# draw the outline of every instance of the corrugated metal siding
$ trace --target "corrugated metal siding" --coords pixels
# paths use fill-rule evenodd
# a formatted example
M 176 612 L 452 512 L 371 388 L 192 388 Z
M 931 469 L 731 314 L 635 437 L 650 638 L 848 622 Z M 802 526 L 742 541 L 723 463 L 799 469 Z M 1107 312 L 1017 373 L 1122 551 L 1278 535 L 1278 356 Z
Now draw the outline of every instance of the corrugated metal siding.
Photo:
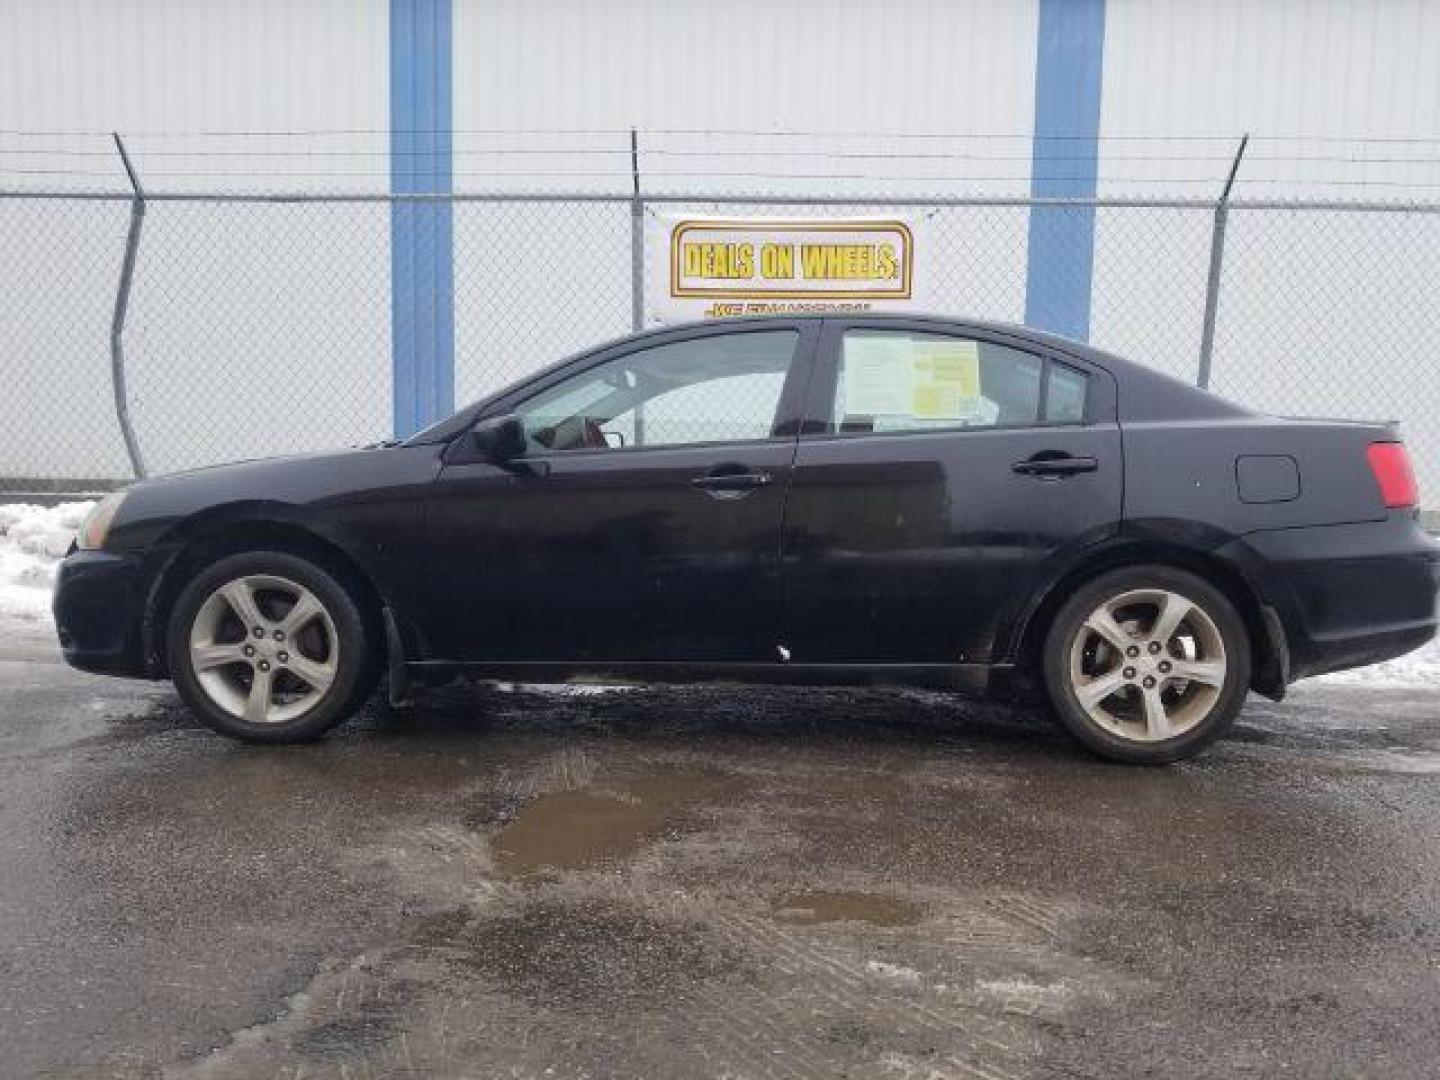
M 628 128 L 639 128 L 641 181 L 646 192 L 737 192 L 854 194 L 1028 190 L 1038 6 L 1031 0 L 793 0 L 709 0 L 553 0 L 455 0 L 455 189 L 631 190 Z M 456 394 L 460 400 L 496 383 L 502 369 L 525 369 L 629 327 L 626 208 L 465 208 L 456 217 Z M 574 313 L 556 319 L 553 295 L 542 283 L 579 273 L 587 284 Z M 1012 244 L 986 272 L 1013 284 L 1024 280 L 1024 244 Z M 601 292 L 614 297 L 603 309 L 587 302 Z M 917 133 L 990 138 L 898 138 Z
M 387 6 L 382 0 L 152 0 L 9 0 L 0 7 L 0 126 L 33 129 L 227 130 L 352 129 L 384 130 L 386 115 Z
M 1010 0 L 806 0 L 794 3 L 621 0 L 600 4 L 579 1 L 455 0 L 456 188 L 519 187 L 629 189 L 628 128 L 638 127 L 647 190 L 908 191 L 924 180 L 931 191 L 990 183 L 995 165 L 966 156 L 976 147 L 949 140 L 900 140 L 894 136 L 918 133 L 1028 137 L 1033 114 L 1036 3 Z M 1027 142 L 999 150 L 1016 158 L 1002 163 L 1012 191 L 1028 185 Z M 547 156 L 535 175 L 516 176 L 525 161 L 500 151 L 584 148 L 587 152 Z M 547 138 L 503 133 L 538 131 L 568 133 Z
M 1436 201 L 1440 187 L 1440 4 L 1426 0 L 1109 0 L 1101 124 L 1101 191 L 1107 193 L 1217 197 L 1241 132 L 1253 133 L 1234 191 L 1235 199 L 1340 199 Z M 1423 272 L 1440 230 L 1437 219 L 1368 214 L 1235 211 L 1230 217 L 1220 298 L 1212 385 L 1223 395 L 1279 412 L 1400 419 L 1415 446 L 1423 488 L 1439 484 L 1440 380 L 1427 353 L 1440 325 L 1440 297 Z M 1194 379 L 1210 241 L 1209 211 L 1101 214 L 1097 228 L 1091 338 L 1098 343 Z M 1157 227 L 1166 235 L 1164 258 L 1156 260 Z M 1147 215 L 1164 224 L 1142 227 Z
M 828 0 L 701 2 L 552 0 L 455 0 L 457 128 L 653 128 L 794 129 L 827 131 L 1028 133 L 1033 94 L 1036 10 L 1030 0 Z
M 222 181 L 229 188 L 275 187 L 275 176 L 285 177 L 289 187 L 385 189 L 388 174 L 387 7 L 385 0 L 143 0 L 9 0 L 0 6 L 0 131 L 128 133 L 152 186 L 174 188 Z M 7 185 L 81 187 L 124 185 L 104 139 L 53 138 L 24 145 L 68 150 L 68 155 L 25 155 L 25 165 L 54 173 L 20 172 L 19 140 L 0 135 L 0 163 Z M 205 138 L 192 133 L 287 132 L 338 132 L 321 139 L 281 137 Z M 97 158 L 74 154 L 76 150 L 97 151 Z
M 58 133 L 123 131 L 150 190 L 387 190 L 389 169 L 387 48 L 388 10 L 385 0 L 144 0 L 8 0 L 0 5 L 0 187 L 129 190 L 108 135 Z M 150 465 L 158 470 L 287 445 L 321 447 L 378 437 L 390 431 L 389 210 L 384 204 L 329 208 L 153 204 L 146 216 L 127 335 L 131 406 Z M 25 392 L 0 394 L 0 421 L 16 449 L 0 463 L 0 475 L 124 476 L 110 402 L 108 328 L 125 234 L 125 203 L 7 203 L 2 280 L 12 281 L 0 317 L 0 370 L 7 386 Z M 336 132 L 320 136 L 203 134 L 294 131 Z M 20 456 L 56 446 L 39 462 Z M 318 381 L 331 390 L 321 402 L 312 391 Z M 303 417 L 285 402 L 306 400 Z
M 1108 134 L 1147 133 L 1211 134 L 1247 130 L 1294 135 L 1435 136 L 1440 128 L 1440 70 L 1436 50 L 1440 34 L 1440 5 L 1426 0 L 1108 0 L 1104 126 Z
M 1255 133 L 1236 195 L 1356 197 L 1363 181 L 1371 197 L 1435 197 L 1440 175 L 1434 164 L 1440 145 L 1392 144 L 1388 153 L 1350 140 L 1440 138 L 1440 5 L 1430 0 L 1127 0 L 1109 0 L 1102 110 L 1102 173 L 1112 189 L 1169 179 L 1162 189 L 1214 194 L 1241 132 Z M 1133 136 L 1180 136 L 1172 144 L 1134 146 Z M 1136 155 L 1198 159 L 1184 164 L 1136 161 Z
M 646 190 L 856 193 L 1024 193 L 1029 189 L 1037 24 L 1035 0 L 454 0 L 455 188 L 629 191 L 628 128 L 639 127 Z M 0 182 L 9 187 L 126 188 L 104 131 L 125 131 L 151 189 L 384 191 L 389 183 L 388 0 L 8 0 L 0 4 Z M 1100 193 L 1215 195 L 1240 132 L 1255 133 L 1238 196 L 1440 197 L 1440 140 L 1440 123 L 1440 3 L 1416 0 L 1107 0 L 1101 116 Z M 313 420 L 316 441 L 389 429 L 389 208 L 323 213 L 296 208 L 181 213 L 154 206 L 144 249 L 134 316 L 136 413 L 152 417 L 195 396 L 194 442 L 237 409 L 202 396 L 215 367 L 254 373 L 227 394 L 261 393 L 314 369 L 337 372 L 344 392 Z M 1230 293 L 1221 295 L 1216 385 L 1262 403 L 1299 401 L 1289 355 L 1393 357 L 1365 386 L 1414 386 L 1416 343 L 1433 339 L 1434 298 L 1412 271 L 1425 257 L 1402 242 L 1364 249 L 1391 226 L 1312 216 L 1303 236 L 1281 219 L 1233 218 Z M 539 363 L 628 323 L 628 211 L 625 207 L 469 208 L 456 219 L 457 396 L 470 395 L 498 372 Z M 1206 211 L 1101 212 L 1097 214 L 1092 337 L 1186 376 L 1194 375 L 1210 218 Z M 73 222 L 27 230 L 17 209 L 5 252 L 15 287 L 0 332 L 11 378 L 101 386 L 107 377 L 103 304 L 91 305 L 84 348 L 56 344 L 63 295 L 111 297 L 123 230 L 108 210 L 49 209 L 56 218 L 91 216 L 108 243 L 77 245 Z M 936 217 L 950 247 L 948 303 L 1018 317 L 1025 282 L 1024 210 Z M 1433 377 L 1400 401 L 1346 397 L 1355 380 L 1311 378 L 1301 390 L 1330 386 L 1329 412 L 1378 412 L 1414 419 L 1439 409 Z M 1357 297 L 1410 297 L 1325 330 L 1311 317 L 1336 265 L 1357 277 L 1335 308 L 1350 313 Z M 72 422 L 64 393 L 13 412 L 15 422 L 50 428 Z M 586 283 L 560 311 L 548 285 Z M 28 141 L 9 130 L 95 133 Z

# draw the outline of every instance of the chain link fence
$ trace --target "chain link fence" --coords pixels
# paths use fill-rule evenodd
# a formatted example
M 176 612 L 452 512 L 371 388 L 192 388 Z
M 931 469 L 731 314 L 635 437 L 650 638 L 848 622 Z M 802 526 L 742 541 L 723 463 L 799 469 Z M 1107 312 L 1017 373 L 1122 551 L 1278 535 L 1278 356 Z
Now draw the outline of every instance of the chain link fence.
M 392 423 L 390 233 L 394 196 L 277 196 L 153 195 L 145 200 L 126 303 L 117 308 L 137 203 L 127 196 L 29 193 L 0 197 L 0 357 L 5 377 L 0 402 L 0 490 L 94 489 L 135 475 L 119 417 L 126 413 L 147 472 L 158 473 L 239 458 L 351 445 L 389 437 Z M 1440 296 L 1433 277 L 1440 260 L 1440 204 L 1278 203 L 1239 201 L 1223 205 L 1224 228 L 1216 229 L 1218 203 L 1195 200 L 1090 200 L 1048 204 L 1042 217 L 1025 198 L 943 198 L 642 195 L 642 213 L 831 216 L 905 214 L 925 218 L 931 305 L 940 313 L 1015 322 L 1024 318 L 1028 230 L 1075 213 L 1094 215 L 1091 341 L 1191 382 L 1208 366 L 1210 388 L 1241 403 L 1279 414 L 1400 420 L 1431 507 L 1440 501 Z M 547 194 L 453 198 L 455 399 L 472 400 L 573 351 L 632 329 L 636 288 L 659 290 L 665 268 L 650 266 L 637 278 L 632 196 Z

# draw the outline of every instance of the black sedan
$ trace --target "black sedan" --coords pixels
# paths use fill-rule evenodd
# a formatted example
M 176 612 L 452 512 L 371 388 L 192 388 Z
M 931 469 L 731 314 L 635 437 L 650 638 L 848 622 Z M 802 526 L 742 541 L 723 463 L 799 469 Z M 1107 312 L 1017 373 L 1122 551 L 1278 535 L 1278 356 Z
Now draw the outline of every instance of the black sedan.
M 921 317 L 796 318 L 715 322 L 639 334 L 563 361 L 398 444 L 219 467 L 140 482 L 100 503 L 61 568 L 54 605 L 65 658 L 84 670 L 173 680 L 184 700 L 216 731 L 267 743 L 315 738 L 352 713 L 385 674 L 392 700 L 403 701 L 412 682 L 465 674 L 519 680 L 702 680 L 918 684 L 982 692 L 1031 675 L 1068 731 L 1100 754 L 1130 762 L 1167 762 L 1192 754 L 1225 732 L 1250 690 L 1278 699 L 1294 679 L 1400 656 L 1436 634 L 1440 551 L 1419 526 L 1411 465 L 1394 429 L 1379 424 L 1271 419 L 1089 346 L 1018 328 Z

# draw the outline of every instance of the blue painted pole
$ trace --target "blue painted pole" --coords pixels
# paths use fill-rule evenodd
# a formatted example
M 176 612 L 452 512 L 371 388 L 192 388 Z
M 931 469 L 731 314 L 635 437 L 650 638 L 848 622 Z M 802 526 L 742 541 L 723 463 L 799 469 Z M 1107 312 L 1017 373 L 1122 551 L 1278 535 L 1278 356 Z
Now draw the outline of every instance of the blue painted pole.
M 1096 194 L 1106 0 L 1039 0 L 1039 7 L 1031 193 L 1038 198 L 1091 198 Z M 1089 337 L 1094 247 L 1094 210 L 1090 207 L 1031 207 L 1027 259 L 1026 324 L 1085 341 Z
M 446 201 L 392 202 L 391 208 L 393 426 L 396 436 L 410 435 L 454 410 L 454 312 L 453 207 Z M 398 194 L 449 194 L 452 190 L 452 0 L 390 0 L 390 66 L 391 192 Z

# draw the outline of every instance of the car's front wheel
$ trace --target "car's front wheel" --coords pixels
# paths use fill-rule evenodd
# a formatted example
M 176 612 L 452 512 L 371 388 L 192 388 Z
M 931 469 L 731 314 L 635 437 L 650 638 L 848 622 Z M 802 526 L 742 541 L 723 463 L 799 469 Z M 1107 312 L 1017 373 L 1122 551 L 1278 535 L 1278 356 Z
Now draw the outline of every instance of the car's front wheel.
M 369 690 L 373 668 L 365 621 L 352 595 L 329 571 L 288 551 L 255 551 L 224 557 L 197 574 L 182 590 L 173 607 L 167 630 L 167 653 L 171 676 L 182 698 L 207 725 L 224 734 L 255 743 L 313 740 L 349 716 Z
M 1166 763 L 1189 757 L 1219 738 L 1234 720 L 1248 691 L 1251 667 L 1250 645 L 1243 620 L 1225 594 L 1197 575 L 1171 567 L 1152 565 L 1112 570 L 1077 590 L 1055 615 L 1044 644 L 1043 671 L 1046 690 L 1062 724 L 1082 743 L 1106 757 L 1129 763 Z

